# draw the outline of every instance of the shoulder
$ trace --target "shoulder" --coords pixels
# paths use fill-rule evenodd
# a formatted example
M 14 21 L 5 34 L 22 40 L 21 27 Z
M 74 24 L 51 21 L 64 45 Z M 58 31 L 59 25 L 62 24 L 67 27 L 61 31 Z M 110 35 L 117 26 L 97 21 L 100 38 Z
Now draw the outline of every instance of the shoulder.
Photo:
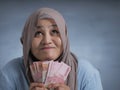
M 16 58 L 10 61 L 5 65 L 1 68 L 1 73 L 6 74 L 10 74 L 8 75 L 13 74 L 15 75 L 16 72 L 16 75 L 18 71 L 18 74 L 20 70 L 23 69 L 24 65 L 23 66 L 23 61 L 22 57 L 18 57 L 20 58 Z
M 95 72 L 93 73 L 98 72 L 98 69 L 92 65 L 89 61 L 85 60 L 78 60 L 78 72 L 79 72 L 90 73 L 88 74 Z
M 79 60 L 78 63 L 78 85 L 82 87 L 78 87 L 81 88 L 85 88 L 85 90 L 102 90 L 102 86 L 101 81 L 99 70 L 90 63 L 89 61 L 85 60 Z M 82 90 L 84 89 L 79 89 Z
M 90 78 L 95 76 L 93 75 L 99 75 L 99 71 L 94 65 L 93 67 L 93 63 L 92 65 L 89 61 L 85 60 L 79 60 L 78 63 L 78 76 L 82 76 L 86 79 L 90 79 Z
M 23 73 L 24 69 L 23 67 L 24 67 L 23 63 L 23 59 L 20 57 L 21 58 L 17 58 L 8 62 L 8 63 L 1 68 L 0 73 L 0 81 L 2 81 L 2 83 L 0 83 L 0 89 L 5 90 L 15 90 L 16 86 L 15 88 L 16 82 L 17 82 L 21 81 L 19 79 L 19 77 L 21 77 L 20 79 L 22 79 L 21 75 Z

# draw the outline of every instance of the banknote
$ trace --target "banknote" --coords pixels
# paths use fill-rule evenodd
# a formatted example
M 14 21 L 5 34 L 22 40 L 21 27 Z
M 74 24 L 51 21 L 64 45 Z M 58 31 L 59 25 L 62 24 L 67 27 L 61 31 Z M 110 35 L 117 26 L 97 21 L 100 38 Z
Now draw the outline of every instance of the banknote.
M 30 67 L 31 73 L 34 81 L 37 82 L 44 83 L 47 75 L 48 68 L 49 62 L 33 62 L 32 66 L 31 64 Z
M 30 67 L 31 72 L 34 82 L 37 82 L 44 83 L 46 86 L 52 83 L 64 83 L 67 78 L 68 75 L 71 69 L 72 68 L 63 62 L 54 61 L 42 62 L 38 61 L 40 62 L 33 62 L 32 66 L 31 64 Z
M 66 64 L 62 62 L 50 62 L 49 65 L 48 71 L 45 83 L 45 85 L 48 85 L 52 83 L 64 83 L 71 69 L 70 66 L 69 66 Z

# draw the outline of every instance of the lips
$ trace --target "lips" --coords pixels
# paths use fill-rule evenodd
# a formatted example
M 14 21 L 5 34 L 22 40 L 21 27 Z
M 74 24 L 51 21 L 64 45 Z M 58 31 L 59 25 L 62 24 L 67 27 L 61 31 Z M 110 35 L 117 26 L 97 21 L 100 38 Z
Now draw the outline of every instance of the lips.
M 45 47 L 41 48 L 41 50 L 47 50 L 55 48 L 53 47 Z

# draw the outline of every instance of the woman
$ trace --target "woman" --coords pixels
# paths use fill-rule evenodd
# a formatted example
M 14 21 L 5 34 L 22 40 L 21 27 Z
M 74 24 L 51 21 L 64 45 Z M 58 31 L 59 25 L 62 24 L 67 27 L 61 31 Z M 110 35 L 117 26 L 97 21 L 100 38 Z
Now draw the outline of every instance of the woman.
M 53 9 L 49 8 L 41 8 L 33 13 L 28 19 L 25 24 L 21 39 L 21 40 L 23 47 L 23 56 L 22 58 L 18 58 L 10 62 L 1 70 L 0 75 L 0 79 L 3 83 L 0 83 L 0 90 L 46 90 L 50 90 L 50 88 L 55 88 L 55 90 L 102 90 L 102 87 L 100 78 L 99 73 L 91 64 L 84 60 L 77 60 L 74 54 L 70 52 L 69 41 L 68 42 L 67 29 L 66 24 L 63 17 L 60 13 Z M 47 88 L 41 83 L 34 82 L 31 74 L 30 65 L 34 63 L 32 62 L 37 62 L 42 61 L 40 62 L 47 61 L 52 61 L 50 60 L 56 61 L 63 62 L 70 66 L 71 70 L 69 74 L 65 83 L 61 83 L 49 84 Z

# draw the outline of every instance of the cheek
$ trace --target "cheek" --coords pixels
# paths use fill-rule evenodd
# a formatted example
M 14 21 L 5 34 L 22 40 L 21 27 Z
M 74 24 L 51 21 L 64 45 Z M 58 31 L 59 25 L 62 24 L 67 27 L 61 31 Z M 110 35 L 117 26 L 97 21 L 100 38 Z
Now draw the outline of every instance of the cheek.
M 38 39 L 33 39 L 32 44 L 32 48 L 37 48 L 39 46 L 40 40 Z
M 57 45 L 61 52 L 63 50 L 63 46 L 62 41 L 59 37 L 56 41 Z

